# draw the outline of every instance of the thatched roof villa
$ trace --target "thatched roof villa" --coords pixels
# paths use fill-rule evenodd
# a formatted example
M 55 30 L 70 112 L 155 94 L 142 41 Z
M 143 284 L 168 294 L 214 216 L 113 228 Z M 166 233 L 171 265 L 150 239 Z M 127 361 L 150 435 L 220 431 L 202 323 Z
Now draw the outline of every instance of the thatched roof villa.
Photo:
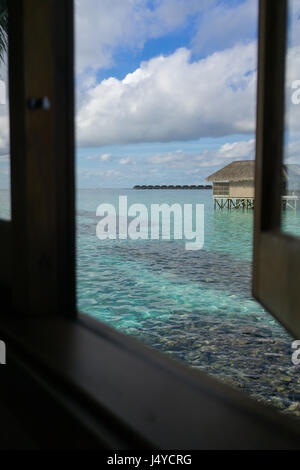
M 234 161 L 206 178 L 206 181 L 213 183 L 213 195 L 218 197 L 223 196 L 226 198 L 240 199 L 247 198 L 254 198 L 255 162 L 253 161 Z
M 255 161 L 236 161 L 229 164 L 206 178 L 206 181 L 213 183 L 213 191 L 214 205 L 221 208 L 225 207 L 232 208 L 245 207 L 250 208 L 254 208 L 255 186 Z M 296 164 L 283 165 L 282 172 L 282 204 L 284 208 L 289 207 L 296 208 L 300 193 L 300 166 Z

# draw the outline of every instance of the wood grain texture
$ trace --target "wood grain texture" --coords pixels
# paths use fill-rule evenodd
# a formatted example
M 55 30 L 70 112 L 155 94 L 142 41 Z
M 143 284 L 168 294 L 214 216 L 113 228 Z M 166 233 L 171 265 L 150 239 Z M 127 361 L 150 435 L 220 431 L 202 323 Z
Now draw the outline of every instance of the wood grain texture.
M 28 314 L 56 314 L 75 315 L 75 256 L 74 241 L 75 237 L 74 178 L 74 99 L 73 42 L 73 1 L 46 0 L 42 2 L 38 0 L 11 0 L 9 4 L 11 12 L 10 71 L 11 137 L 12 143 L 11 154 L 13 241 L 14 245 L 13 258 L 13 300 L 16 311 Z M 32 110 L 26 105 L 31 97 L 36 98 L 47 97 L 51 105 L 49 110 L 38 109 Z M 17 8 L 20 14 L 13 15 Z

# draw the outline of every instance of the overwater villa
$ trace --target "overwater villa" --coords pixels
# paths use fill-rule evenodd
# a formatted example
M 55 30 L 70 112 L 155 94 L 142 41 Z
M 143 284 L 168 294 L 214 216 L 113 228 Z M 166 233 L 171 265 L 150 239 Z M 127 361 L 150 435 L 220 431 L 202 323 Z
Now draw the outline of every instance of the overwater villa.
M 255 201 L 255 161 L 245 160 L 247 161 L 238 161 L 232 162 L 206 178 L 206 181 L 213 183 L 213 190 L 214 208 L 244 208 L 253 209 Z M 300 167 L 297 165 L 284 165 L 282 172 L 282 206 L 285 208 L 290 207 L 296 210 L 297 202 L 300 192 Z
M 254 201 L 255 161 L 236 161 L 229 164 L 206 178 L 206 181 L 213 183 L 213 189 L 214 207 L 228 207 L 228 208 L 241 206 L 250 208 L 254 206 Z

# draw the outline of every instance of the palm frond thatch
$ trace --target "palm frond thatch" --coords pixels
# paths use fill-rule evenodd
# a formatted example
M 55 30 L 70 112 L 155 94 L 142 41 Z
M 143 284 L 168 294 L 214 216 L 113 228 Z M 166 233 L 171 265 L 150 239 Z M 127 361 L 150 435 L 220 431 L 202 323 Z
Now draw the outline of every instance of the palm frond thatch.
M 5 55 L 7 51 L 8 43 L 8 17 L 7 0 L 0 0 L 0 61 L 3 61 Z
M 238 161 L 232 162 L 223 168 L 217 171 L 208 177 L 207 176 L 206 181 L 212 182 L 229 181 L 241 181 L 254 180 L 255 166 L 255 162 L 251 160 L 246 160 L 244 161 Z

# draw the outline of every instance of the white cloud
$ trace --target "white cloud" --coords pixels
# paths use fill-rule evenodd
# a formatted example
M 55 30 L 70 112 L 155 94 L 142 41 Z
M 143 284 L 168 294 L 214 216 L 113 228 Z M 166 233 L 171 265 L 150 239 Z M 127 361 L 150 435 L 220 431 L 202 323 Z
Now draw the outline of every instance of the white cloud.
M 189 154 L 180 150 L 176 150 L 178 151 L 167 153 L 157 154 L 148 158 L 148 162 L 155 165 L 176 165 L 174 166 L 185 164 L 187 163 L 187 158 Z
M 119 164 L 122 165 L 132 165 L 136 164 L 136 160 L 134 158 L 130 157 L 125 157 L 127 158 L 122 158 L 119 160 Z
M 300 0 L 294 0 L 289 2 L 288 8 L 290 19 L 289 23 L 288 36 L 289 47 L 294 47 L 300 45 L 300 27 L 299 29 L 300 23 Z
M 129 164 L 125 166 L 120 164 L 120 160 L 115 159 L 119 164 L 118 168 L 113 167 L 97 168 L 79 171 L 79 178 L 86 184 L 91 184 L 95 186 L 108 187 L 112 185 L 129 187 L 135 184 L 197 184 L 204 183 L 206 177 L 217 169 L 222 167 L 234 160 L 246 160 L 254 158 L 255 142 L 254 138 L 246 141 L 234 142 L 228 142 L 215 149 L 206 149 L 198 152 L 194 152 L 178 149 L 177 151 L 154 154 L 140 159 L 136 159 L 134 165 Z M 132 157 L 123 156 L 124 161 L 132 161 Z
M 129 187 L 135 184 L 200 184 L 205 182 L 205 178 L 212 173 L 233 161 L 254 159 L 255 151 L 255 138 L 243 141 L 226 143 L 215 149 L 207 149 L 197 152 L 185 151 L 178 149 L 177 151 L 154 154 L 150 156 L 136 160 L 135 165 L 125 166 L 121 165 L 117 168 L 98 168 L 87 170 L 79 170 L 79 177 L 88 185 L 90 181 L 94 186 L 110 187 L 114 185 L 122 187 Z M 300 140 L 291 142 L 285 146 L 285 163 L 288 164 L 292 163 L 300 165 Z M 132 157 L 122 157 L 126 160 Z
M 114 52 L 117 47 L 136 49 L 141 49 L 146 40 L 164 35 L 184 25 L 189 15 L 202 12 L 218 0 L 155 0 L 150 8 L 148 0 L 77 0 L 75 4 L 76 32 L 76 58 L 77 70 L 81 75 L 86 69 L 95 70 L 112 66 L 114 62 Z
M 111 159 L 112 155 L 110 154 L 102 154 L 100 158 L 102 162 L 103 161 L 109 161 Z
M 218 151 L 218 156 L 221 158 L 225 158 L 227 159 L 232 158 L 233 160 L 249 158 L 254 158 L 255 143 L 255 139 L 249 139 L 251 140 L 223 144 Z
M 215 166 L 224 166 L 232 161 L 253 159 L 255 150 L 255 139 L 249 139 L 251 140 L 224 144 L 216 150 L 206 150 L 196 153 L 184 152 L 180 150 L 173 152 L 153 155 L 147 159 L 148 164 L 165 166 L 167 168 L 180 168 L 187 174 L 192 174 L 194 171 L 199 172 L 204 168 Z
M 256 42 L 246 45 L 238 45 L 230 49 L 216 53 L 202 60 L 191 62 L 191 52 L 184 48 L 179 49 L 169 56 L 160 56 L 143 63 L 138 69 L 121 80 L 110 78 L 88 90 L 79 110 L 77 118 L 78 141 L 80 146 L 95 146 L 144 142 L 165 142 L 195 139 L 207 136 L 213 137 L 241 133 L 253 133 L 255 127 L 256 61 Z
M 197 32 L 192 42 L 194 52 L 201 54 L 204 50 L 211 53 L 217 50 L 222 50 L 226 47 L 231 47 L 237 43 L 242 41 L 253 40 L 257 33 L 258 17 L 258 0 L 248 0 L 237 5 L 229 5 L 224 2 L 218 3 L 212 8 L 206 9 L 199 19 L 198 23 Z
M 122 174 L 120 171 L 113 169 L 102 170 L 100 169 L 95 169 L 91 170 L 79 170 L 78 175 L 83 178 L 101 178 L 101 177 L 105 178 L 109 178 L 122 176 Z
M 111 154 L 105 153 L 106 154 L 98 155 L 91 155 L 86 157 L 87 160 L 98 161 L 102 162 L 111 161 L 113 158 Z
M 113 156 L 113 155 L 109 153 L 104 153 L 106 154 L 98 155 L 91 155 L 86 157 L 86 160 L 94 161 L 96 162 L 103 163 L 111 163 L 116 162 L 120 165 L 131 165 L 136 164 L 136 159 L 133 157 L 129 156 L 123 157 Z

